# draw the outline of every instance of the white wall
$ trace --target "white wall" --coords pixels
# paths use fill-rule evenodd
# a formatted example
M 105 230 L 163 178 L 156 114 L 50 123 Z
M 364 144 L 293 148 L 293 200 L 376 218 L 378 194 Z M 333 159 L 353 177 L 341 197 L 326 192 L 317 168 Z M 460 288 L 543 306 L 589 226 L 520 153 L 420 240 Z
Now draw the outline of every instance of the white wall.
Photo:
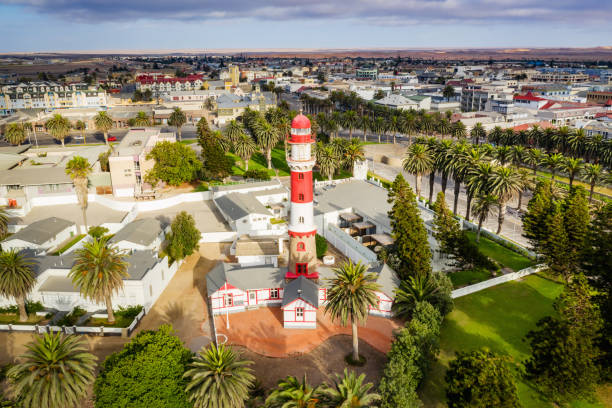
M 13 249 L 17 250 L 26 249 L 32 249 L 36 251 L 43 251 L 45 252 L 55 248 L 77 234 L 77 230 L 76 225 L 72 225 L 63 230 L 51 239 L 39 245 L 34 243 L 28 242 L 18 239 L 9 239 L 2 242 L 2 248 L 5 250 Z
M 283 308 L 283 324 L 284 328 L 316 328 L 316 319 L 317 309 L 301 299 L 298 299 Z M 304 313 L 303 320 L 299 321 L 296 321 L 296 308 L 304 308 Z
M 236 288 L 231 288 L 224 290 L 219 290 L 213 293 L 209 298 L 211 305 L 213 314 L 222 314 L 228 312 L 237 312 L 245 310 L 247 299 L 246 292 L 240 289 Z M 225 307 L 224 302 L 224 296 L 227 294 L 231 294 L 233 298 L 234 305 L 230 307 Z
M 381 316 L 386 317 L 391 317 L 392 315 L 391 308 L 393 303 L 393 299 L 392 299 L 382 292 L 376 291 L 375 293 L 379 301 L 378 307 L 369 307 L 369 314 Z

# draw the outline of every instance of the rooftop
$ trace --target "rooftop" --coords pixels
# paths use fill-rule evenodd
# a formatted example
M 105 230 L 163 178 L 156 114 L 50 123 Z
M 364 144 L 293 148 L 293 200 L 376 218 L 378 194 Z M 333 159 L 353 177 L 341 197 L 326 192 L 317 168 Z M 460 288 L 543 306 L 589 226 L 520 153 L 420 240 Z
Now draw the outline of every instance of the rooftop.
M 298 299 L 302 299 L 313 306 L 318 308 L 318 285 L 303 276 L 299 276 L 298 278 L 293 280 L 286 285 L 283 294 L 282 307 L 286 306 Z
M 223 213 L 227 215 L 231 219 L 235 221 L 251 214 L 259 214 L 272 215 L 266 207 L 249 193 L 230 193 L 214 199 L 215 202 Z
M 117 243 L 122 241 L 126 241 L 146 246 L 152 244 L 162 231 L 162 226 L 159 220 L 152 218 L 144 218 L 142 219 L 138 219 L 131 222 L 117 232 L 108 242 Z
M 242 267 L 239 265 L 220 262 L 207 274 L 207 287 L 208 295 L 210 296 L 223 287 L 226 283 L 237 288 L 244 289 L 273 288 L 280 288 L 284 286 L 284 277 L 286 268 L 275 267 L 271 265 L 267 265 L 251 267 Z
M 75 225 L 75 223 L 67 220 L 55 217 L 50 217 L 45 219 L 37 221 L 31 224 L 5 239 L 5 241 L 19 240 L 39 245 L 41 245 L 54 238 L 58 234 L 68 228 Z

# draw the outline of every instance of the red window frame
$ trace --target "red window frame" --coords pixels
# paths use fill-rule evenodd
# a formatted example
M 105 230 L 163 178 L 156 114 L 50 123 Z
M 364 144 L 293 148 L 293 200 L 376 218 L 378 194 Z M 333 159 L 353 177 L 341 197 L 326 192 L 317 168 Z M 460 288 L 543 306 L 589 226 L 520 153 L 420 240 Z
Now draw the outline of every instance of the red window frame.
M 233 294 L 229 293 L 225 294 L 224 295 L 223 301 L 224 307 L 231 307 L 234 305 L 233 298 Z M 229 303 L 228 305 L 228 301 L 229 299 Z
M 305 319 L 305 311 L 303 307 L 297 307 L 295 310 L 295 320 L 298 321 L 304 321 Z
M 297 251 L 301 251 L 299 252 L 305 251 L 305 246 L 304 242 L 298 242 L 296 247 Z
M 270 291 L 270 299 L 279 299 L 280 291 L 278 288 L 272 288 Z
M 308 263 L 296 263 L 296 274 L 299 275 L 304 274 L 304 275 L 308 274 Z

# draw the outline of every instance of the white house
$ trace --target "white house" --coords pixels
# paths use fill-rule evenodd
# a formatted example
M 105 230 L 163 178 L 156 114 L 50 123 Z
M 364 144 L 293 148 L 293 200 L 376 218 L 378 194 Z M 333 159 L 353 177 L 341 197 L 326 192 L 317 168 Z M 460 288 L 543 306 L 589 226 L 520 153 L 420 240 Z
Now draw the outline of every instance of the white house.
M 285 288 L 281 307 L 283 311 L 283 328 L 298 328 L 302 329 L 307 328 L 315 329 L 317 321 L 317 313 L 319 297 L 319 286 L 311 280 L 301 276 L 287 284 Z
M 42 254 L 58 246 L 77 234 L 76 223 L 67 220 L 55 217 L 52 217 L 34 222 L 10 236 L 0 243 L 3 250 L 15 249 L 16 250 L 31 249 L 37 254 Z
M 135 251 L 154 250 L 159 250 L 160 246 L 164 239 L 165 233 L 159 220 L 151 218 L 144 218 L 135 220 L 129 223 L 116 233 L 108 242 L 114 244 L 121 249 L 131 252 Z
M 246 193 L 234 192 L 215 198 L 214 201 L 217 207 L 232 229 L 240 234 L 247 234 L 259 230 L 266 230 L 270 229 L 270 221 L 273 217 L 272 212 L 250 194 Z
M 380 290 L 375 292 L 378 299 L 377 307 L 369 307 L 369 313 L 373 315 L 377 315 L 385 317 L 391 317 L 393 314 L 391 309 L 395 296 L 395 292 L 399 285 L 400 281 L 395 271 L 385 264 L 383 264 L 372 269 L 371 272 L 377 273 L 378 277 L 376 283 L 380 286 Z
M 246 235 L 240 235 L 233 243 L 230 249 L 230 254 L 236 257 L 238 264 L 243 267 L 247 266 L 268 265 L 278 266 L 278 257 L 283 253 L 283 244 L 284 240 L 279 236 L 272 236 L 268 237 L 262 236 L 253 237 Z

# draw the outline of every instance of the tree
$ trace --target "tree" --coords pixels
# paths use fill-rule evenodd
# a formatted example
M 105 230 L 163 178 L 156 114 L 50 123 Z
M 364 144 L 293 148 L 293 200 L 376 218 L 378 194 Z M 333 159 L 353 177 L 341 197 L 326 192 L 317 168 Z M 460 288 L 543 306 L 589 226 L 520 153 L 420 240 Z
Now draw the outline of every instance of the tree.
M 245 167 L 245 171 L 248 171 L 249 162 L 251 157 L 255 152 L 257 150 L 257 146 L 251 137 L 245 133 L 242 133 L 237 139 L 234 143 L 234 150 L 236 154 L 240 157 L 243 162 Z
M 541 150 L 534 148 L 530 148 L 526 153 L 525 159 L 524 159 L 527 164 L 531 165 L 533 171 L 533 175 L 536 176 L 537 174 L 537 166 L 541 164 L 543 156 L 543 154 Z
M 478 226 L 476 236 L 476 242 L 478 243 L 480 239 L 481 229 L 483 224 L 487 219 L 489 215 L 492 215 L 494 207 L 498 204 L 498 197 L 494 195 L 488 194 L 482 194 L 477 196 L 474 205 L 472 209 L 472 215 L 476 218 L 478 222 Z
M 316 148 L 316 157 L 318 166 L 320 171 L 322 175 L 327 177 L 331 181 L 335 172 L 340 166 L 340 159 L 330 144 L 325 145 L 319 142 Z
M 455 94 L 455 90 L 453 86 L 451 85 L 446 85 L 443 89 L 442 94 L 444 98 L 446 98 L 447 101 L 449 101 L 452 96 L 453 98 Z
M 501 232 L 506 212 L 507 202 L 515 196 L 521 190 L 521 180 L 517 172 L 513 169 L 509 167 L 497 167 L 492 175 L 490 183 L 491 189 L 491 194 L 495 195 L 499 198 L 498 221 L 498 226 L 496 234 L 500 234 Z
M 189 400 L 194 403 L 195 408 L 237 407 L 242 406 L 249 395 L 249 388 L 253 385 L 255 377 L 249 367 L 254 362 L 240 359 L 238 354 L 231 348 L 224 345 L 218 347 L 212 343 L 207 349 L 202 348 L 189 366 L 183 377 L 189 380 L 185 390 L 189 396 Z
M 358 117 L 356 112 L 351 110 L 344 112 L 342 116 L 342 125 L 344 128 L 349 130 L 349 139 L 352 139 L 353 131 L 358 125 L 359 123 L 359 117 Z
M 400 173 L 393 182 L 389 193 L 388 200 L 392 207 L 388 214 L 390 220 L 394 242 L 393 251 L 399 261 L 395 269 L 401 279 L 420 274 L 428 274 L 431 270 L 431 251 L 428 243 L 426 230 L 417 205 L 414 193 Z
M 324 392 L 328 401 L 326 405 L 331 408 L 333 407 L 342 408 L 348 407 L 355 408 L 362 408 L 371 407 L 374 402 L 380 400 L 380 395 L 369 392 L 373 387 L 373 383 L 368 383 L 364 384 L 365 374 L 361 374 L 358 378 L 353 371 L 349 372 L 345 367 L 343 377 L 337 374 L 332 388 L 327 388 Z
M 450 362 L 445 378 L 447 385 L 446 392 L 448 407 L 453 408 L 478 407 L 502 407 L 511 408 L 520 407 L 516 383 L 507 364 L 507 359 L 485 349 L 468 352 L 458 352 L 456 358 Z
M 206 138 L 210 136 L 212 132 L 205 117 L 203 117 L 197 122 L 196 127 L 196 131 L 198 135 L 199 140 L 198 142 L 201 146 L 202 144 L 202 138 Z
M 354 167 L 356 161 L 365 161 L 365 155 L 363 149 L 363 144 L 356 138 L 352 138 L 348 144 L 344 148 L 343 156 L 345 165 L 347 166 L 352 174 Z
M 403 169 L 408 172 L 415 175 L 416 183 L 416 194 L 420 199 L 421 195 L 421 191 L 422 175 L 431 172 L 433 169 L 433 160 L 427 145 L 416 143 L 411 145 L 410 145 L 403 161 Z
M 431 273 L 426 274 L 420 274 L 415 276 L 411 276 L 400 282 L 400 286 L 396 289 L 395 298 L 392 307 L 395 315 L 406 319 L 410 318 L 418 302 L 431 301 L 437 293 L 439 289 Z
M 244 126 L 243 124 L 235 120 L 231 120 L 228 124 L 223 131 L 223 135 L 232 143 L 234 143 L 240 139 L 245 133 Z
M 95 379 L 96 357 L 88 352 L 87 342 L 77 336 L 64 336 L 58 333 L 46 333 L 36 338 L 27 345 L 27 351 L 20 357 L 21 361 L 9 369 L 7 374 L 10 380 L 10 389 L 17 398 L 21 406 L 25 408 L 60 408 L 72 406 L 80 406 L 83 398 L 87 395 L 88 389 Z
M 66 147 L 65 146 L 64 142 L 70 131 L 71 125 L 69 120 L 60 114 L 56 114 L 44 124 L 45 126 L 53 138 L 61 141 L 62 147 Z
M 184 182 L 190 182 L 197 178 L 199 172 L 202 168 L 202 163 L 198 158 L 195 152 L 189 146 L 176 142 L 163 141 L 156 144 L 153 148 L 147 155 L 147 159 L 155 159 L 154 167 L 146 173 L 145 180 L 155 185 L 160 181 L 166 182 L 170 185 L 177 186 Z
M 567 253 L 569 258 L 569 270 L 576 270 L 579 266 L 580 259 L 580 254 L 583 249 L 586 238 L 589 231 L 590 215 L 588 202 L 586 197 L 586 193 L 582 187 L 576 187 L 570 194 L 565 201 L 564 210 L 564 218 L 563 222 L 568 241 Z
M 579 158 L 575 158 L 569 157 L 570 158 L 565 158 L 563 162 L 559 165 L 560 169 L 561 169 L 567 173 L 569 177 L 569 185 L 571 191 L 574 179 L 576 176 L 581 174 L 584 168 L 584 160 Z
M 125 259 L 127 255 L 117 247 L 108 243 L 107 239 L 103 238 L 99 239 L 93 238 L 90 242 L 86 242 L 83 248 L 75 250 L 75 262 L 68 275 L 75 286 L 79 288 L 81 295 L 97 303 L 105 302 L 108 316 L 108 322 L 112 325 L 115 321 L 111 298 L 116 293 L 123 288 L 123 279 L 129 276 L 127 271 L 128 265 Z
M 104 111 L 100 111 L 94 118 L 94 124 L 97 130 L 103 132 L 105 142 L 108 146 L 108 133 L 113 126 L 113 119 Z
M 183 140 L 182 139 L 182 127 L 187 121 L 186 115 L 181 109 L 180 107 L 175 107 L 173 111 L 170 115 L 168 119 L 168 124 L 177 128 L 177 132 L 179 137 L 179 141 Z
M 88 189 L 89 181 L 88 177 L 92 170 L 90 165 L 87 159 L 80 156 L 74 156 L 66 165 L 66 172 L 70 177 L 74 185 L 78 201 L 82 211 L 84 225 L 81 229 L 81 232 L 87 231 L 87 219 L 86 215 L 88 204 Z
M 523 194 L 529 189 L 533 189 L 533 179 L 528 170 L 522 168 L 518 168 L 517 171 L 520 181 L 520 188 L 518 192 L 518 199 L 517 210 L 521 211 L 522 209 Z
M 305 374 L 301 382 L 295 377 L 289 376 L 284 379 L 279 380 L 277 388 L 272 391 L 266 400 L 266 407 L 271 408 L 314 408 L 320 399 L 322 389 L 319 387 L 313 387 L 308 383 Z
M 4 207 L 0 207 L 0 241 L 4 239 L 8 233 L 8 229 L 9 219 L 8 215 Z
M 28 318 L 25 303 L 26 298 L 34 287 L 36 280 L 33 269 L 34 261 L 21 254 L 14 249 L 0 252 L 0 294 L 6 298 L 15 298 L 19 309 L 19 320 L 24 323 Z
M 603 175 L 603 170 L 602 165 L 598 164 L 586 163 L 583 174 L 585 180 L 589 183 L 590 187 L 589 194 L 589 203 L 591 203 L 593 195 L 594 189 L 597 184 L 601 179 Z
M 151 120 L 147 114 L 143 111 L 139 111 L 136 116 L 136 117 L 133 118 L 133 122 L 134 126 L 149 126 L 151 122 Z
M 175 334 L 171 326 L 163 325 L 154 331 L 142 331 L 119 351 L 112 354 L 104 361 L 94 386 L 95 408 L 189 408 L 193 406 L 189 401 L 185 389 L 187 381 L 183 376 L 192 357 L 192 353 Z
M 456 220 L 446 203 L 444 192 L 439 192 L 432 208 L 434 212 L 433 228 L 434 232 L 434 236 L 440 247 L 441 252 L 451 255 L 455 252 L 455 245 L 461 233 L 461 228 L 458 221 Z
M 176 215 L 171 225 L 171 232 L 167 238 L 168 242 L 168 246 L 167 250 L 172 259 L 179 260 L 191 255 L 199 247 L 198 243 L 201 238 L 201 234 L 195 225 L 195 221 L 192 215 L 182 210 L 180 213 Z
M 340 320 L 341 325 L 346 326 L 350 319 L 352 328 L 353 346 L 352 360 L 356 362 L 360 361 L 358 350 L 358 332 L 357 323 L 365 324 L 370 307 L 377 305 L 377 297 L 375 293 L 380 288 L 376 281 L 377 277 L 373 274 L 367 272 L 366 266 L 360 263 L 354 264 L 350 261 L 345 263 L 339 268 L 334 269 L 335 277 L 330 279 L 329 283 L 330 285 L 327 296 L 328 300 L 325 306 L 325 312 L 329 314 L 335 320 Z
M 225 152 L 216 134 L 211 133 L 205 136 L 200 136 L 198 142 L 202 148 L 201 155 L 203 163 L 202 169 L 203 171 L 203 176 L 207 179 L 212 179 L 219 180 L 224 178 L 231 174 L 233 163 L 231 157 L 226 156 Z
M 563 276 L 568 281 L 570 277 L 570 259 L 571 255 L 568 252 L 569 246 L 569 242 L 564 223 L 564 213 L 562 203 L 558 202 L 554 204 L 553 210 L 548 216 L 546 222 L 548 229 L 544 242 L 540 246 L 548 267 L 553 274 Z
M 255 125 L 255 135 L 259 146 L 265 154 L 267 162 L 267 168 L 270 169 L 272 168 L 271 152 L 274 147 L 280 140 L 280 136 L 277 129 L 264 119 L 260 119 Z
M 554 184 L 555 176 L 557 171 L 564 162 L 564 157 L 558 153 L 553 153 L 555 154 L 550 154 L 543 157 L 542 162 L 551 172 L 551 179 Z
M 83 138 L 83 144 L 86 144 L 86 135 L 85 137 L 86 124 L 82 120 L 78 120 L 75 124 L 74 128 L 80 131 L 81 135 Z
M 527 211 L 522 218 L 523 224 L 524 235 L 529 241 L 532 248 L 537 252 L 542 252 L 546 240 L 548 235 L 548 227 L 547 222 L 554 209 L 554 198 L 552 194 L 552 185 L 550 181 L 542 181 L 537 184 L 532 198 L 527 205 Z
M 25 129 L 23 125 L 19 123 L 12 123 L 7 126 L 4 132 L 4 137 L 7 142 L 13 145 L 20 145 L 25 141 L 26 137 L 26 133 Z
M 477 122 L 471 130 L 470 135 L 472 138 L 476 143 L 474 144 L 478 145 L 481 139 L 486 139 L 486 131 L 480 122 Z

